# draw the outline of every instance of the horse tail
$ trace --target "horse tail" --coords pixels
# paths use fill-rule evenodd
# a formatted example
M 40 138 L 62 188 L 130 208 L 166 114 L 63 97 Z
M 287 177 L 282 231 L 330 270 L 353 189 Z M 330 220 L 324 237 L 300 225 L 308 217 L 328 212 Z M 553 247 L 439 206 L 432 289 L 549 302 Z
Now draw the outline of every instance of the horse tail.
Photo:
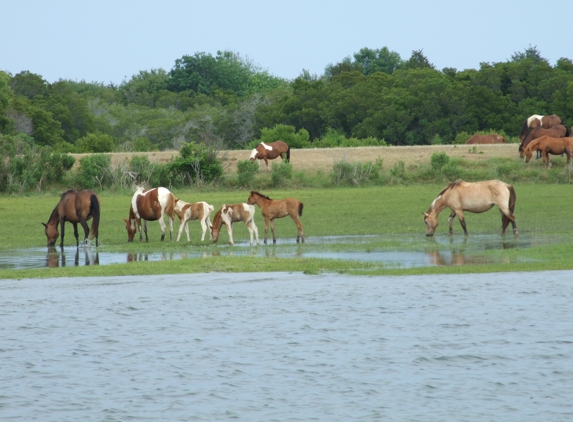
M 174 219 L 174 214 L 176 202 L 174 196 L 171 192 L 168 197 L 168 201 L 165 208 L 164 212 L 166 215 L 172 219 Z
M 286 157 L 288 162 L 290 163 L 290 146 L 287 145 Z
M 570 131 L 569 127 L 566 127 L 565 125 L 566 131 L 565 137 L 569 137 L 571 135 L 571 131 Z
M 91 194 L 90 199 L 90 212 L 92 216 L 91 235 L 97 239 L 99 236 L 100 211 L 100 205 L 98 197 L 94 194 Z
M 299 217 L 301 217 L 303 212 L 303 203 L 301 202 L 299 202 L 298 213 Z
M 509 209 L 512 214 L 514 213 L 514 211 L 516 203 L 516 194 L 514 189 L 512 185 L 508 185 L 509 193 L 510 191 L 509 205 Z

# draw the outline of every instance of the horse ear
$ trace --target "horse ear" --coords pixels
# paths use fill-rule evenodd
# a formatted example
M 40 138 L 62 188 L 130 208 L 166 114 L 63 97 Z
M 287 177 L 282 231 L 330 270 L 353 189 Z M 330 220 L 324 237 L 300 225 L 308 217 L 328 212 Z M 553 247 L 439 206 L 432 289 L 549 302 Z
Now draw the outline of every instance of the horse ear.
M 428 213 L 424 212 L 421 213 L 426 217 L 428 216 Z
M 40 223 L 46 228 L 47 228 L 47 224 L 45 223 Z
M 124 218 L 123 217 L 123 221 L 126 223 L 129 223 L 129 220 Z

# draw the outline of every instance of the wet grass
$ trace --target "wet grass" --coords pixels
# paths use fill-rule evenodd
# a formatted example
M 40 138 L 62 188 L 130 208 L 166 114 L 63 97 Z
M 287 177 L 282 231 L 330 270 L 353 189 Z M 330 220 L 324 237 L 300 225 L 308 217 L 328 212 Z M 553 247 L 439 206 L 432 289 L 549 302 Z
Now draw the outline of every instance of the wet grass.
M 198 222 L 190 222 L 192 241 L 160 243 L 159 225 L 155 222 L 148 223 L 150 242 L 127 244 L 123 218 L 127 217 L 131 193 L 101 192 L 102 220 L 100 231 L 100 250 L 127 254 L 164 253 L 197 253 L 206 257 L 156 262 L 134 262 L 123 264 L 31 270 L 0 270 L 0 278 L 64 277 L 213 272 L 299 271 L 312 274 L 327 272 L 376 275 L 549 270 L 573 269 L 572 251 L 573 220 L 570 216 L 573 205 L 573 186 L 552 184 L 542 185 L 515 185 L 517 196 L 516 214 L 520 236 L 514 245 L 513 235 L 501 236 L 499 212 L 495 209 L 482 214 L 465 214 L 470 237 L 465 242 L 459 222 L 455 221 L 452 242 L 447 234 L 447 210 L 440 215 L 440 225 L 433 240 L 425 238 L 422 214 L 444 185 L 426 185 L 356 188 L 308 189 L 295 191 L 279 190 L 262 192 L 273 198 L 296 197 L 304 203 L 302 222 L 309 242 L 303 246 L 305 252 L 384 251 L 414 251 L 437 255 L 441 252 L 461 255 L 465 261 L 457 265 L 442 265 L 418 268 L 396 268 L 376 262 L 313 258 L 277 258 L 282 250 L 292 250 L 296 229 L 289 217 L 276 221 L 278 246 L 259 246 L 267 251 L 276 251 L 263 257 L 246 255 L 232 256 L 233 248 L 226 245 L 228 238 L 224 229 L 217 245 L 199 241 L 201 231 Z M 46 222 L 58 199 L 56 195 L 41 194 L 17 197 L 0 197 L 0 212 L 2 216 L 0 253 L 46 245 L 46 241 L 41 222 Z M 204 200 L 218 208 L 224 203 L 244 202 L 248 195 L 247 191 L 213 192 L 198 193 L 191 190 L 177 190 L 175 195 L 189 202 Z M 248 232 L 242 223 L 233 225 L 235 242 L 245 245 L 248 240 Z M 72 227 L 69 223 L 66 227 L 65 245 L 75 245 Z M 262 217 L 258 209 L 255 219 L 262 242 L 264 226 Z M 309 241 L 324 236 L 328 242 Z M 177 220 L 174 225 L 174 238 L 179 227 Z

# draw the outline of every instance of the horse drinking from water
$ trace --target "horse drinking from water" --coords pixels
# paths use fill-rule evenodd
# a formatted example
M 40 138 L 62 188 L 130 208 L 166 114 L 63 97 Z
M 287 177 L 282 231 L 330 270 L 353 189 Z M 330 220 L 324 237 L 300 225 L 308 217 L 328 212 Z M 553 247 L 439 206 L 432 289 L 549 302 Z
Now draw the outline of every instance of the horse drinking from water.
M 293 219 L 298 229 L 296 241 L 305 243 L 304 237 L 303 226 L 299 219 L 303 211 L 303 203 L 294 198 L 288 198 L 280 200 L 272 200 L 267 196 L 255 191 L 251 191 L 247 202 L 250 204 L 254 204 L 258 205 L 265 220 L 264 241 L 266 245 L 269 225 L 270 222 L 273 238 L 273 243 L 276 243 L 274 219 L 289 216 Z
M 554 138 L 552 137 L 544 136 L 534 140 L 526 146 L 523 152 L 525 162 L 528 163 L 532 156 L 533 151 L 541 151 L 543 158 L 543 169 L 547 166 L 551 167 L 551 164 L 549 154 L 556 155 L 560 155 L 564 153 L 567 155 L 567 166 L 569 166 L 573 152 L 573 138 L 567 137 Z
M 277 141 L 266 144 L 262 142 L 254 149 L 251 152 L 249 159 L 253 161 L 258 158 L 259 162 L 259 168 L 260 166 L 260 160 L 263 159 L 265 163 L 268 170 L 270 170 L 268 165 L 268 161 L 276 158 L 280 156 L 283 161 L 285 159 L 290 162 L 290 148 L 284 141 Z
M 569 129 L 563 125 L 559 124 L 547 129 L 540 127 L 531 130 L 519 145 L 519 149 L 520 157 L 523 158 L 523 152 L 526 147 L 534 140 L 543 136 L 547 136 L 555 138 L 568 137 L 571 133 Z
M 555 125 L 563 124 L 562 118 L 554 114 L 545 116 L 541 115 L 531 115 L 523 124 L 521 132 L 519 136 L 520 143 L 523 141 L 529 130 L 539 127 L 546 129 L 548 129 Z
M 227 227 L 230 245 L 234 245 L 232 233 L 232 225 L 234 222 L 243 221 L 249 230 L 250 238 L 250 245 L 253 246 L 253 235 L 255 236 L 257 245 L 260 244 L 259 240 L 258 229 L 254 222 L 255 207 L 246 203 L 239 203 L 241 204 L 225 205 L 225 204 L 215 213 L 211 227 L 211 240 L 215 243 L 217 242 L 220 234 L 220 230 L 223 224 Z
M 507 143 L 506 138 L 500 135 L 496 134 L 492 134 L 484 135 L 477 134 L 470 137 L 466 142 L 466 144 L 490 144 Z
M 128 236 L 128 242 L 132 242 L 137 231 L 139 231 L 141 243 L 142 237 L 141 219 L 144 219 L 143 229 L 145 233 L 146 241 L 148 243 L 147 221 L 158 221 L 162 231 L 161 241 L 164 241 L 166 227 L 164 219 L 165 214 L 169 217 L 170 239 L 172 241 L 173 224 L 175 201 L 173 194 L 167 188 L 161 187 L 148 190 L 144 190 L 142 187 L 138 187 L 132 198 L 128 219 L 124 219 Z
M 214 210 L 214 206 L 205 202 L 189 203 L 176 198 L 174 213 L 180 218 L 180 225 L 177 240 L 178 243 L 184 228 L 189 242 L 190 240 L 188 223 L 192 220 L 199 220 L 202 228 L 202 234 L 201 241 L 204 240 L 207 229 L 211 224 L 209 219 L 210 213 Z
M 99 197 L 92 190 L 85 190 L 77 191 L 69 190 L 62 194 L 59 202 L 51 213 L 47 224 L 41 223 L 45 226 L 45 231 L 48 246 L 54 246 L 59 235 L 57 225 L 60 224 L 61 236 L 60 247 L 63 248 L 64 240 L 64 229 L 66 220 L 73 224 L 77 247 L 79 247 L 79 238 L 77 226 L 79 222 L 84 230 L 84 243 L 87 244 L 89 229 L 86 221 L 93 218 L 91 229 L 91 237 L 96 239 L 96 247 L 98 246 L 100 211 L 100 204 Z
M 502 215 L 502 234 L 505 234 L 507 226 L 511 222 L 514 234 L 518 235 L 514 213 L 516 195 L 512 186 L 498 180 L 491 180 L 472 183 L 459 180 L 449 184 L 435 199 L 426 213 L 423 213 L 426 227 L 426 236 L 432 236 L 438 224 L 438 214 L 447 207 L 452 211 L 449 217 L 449 235 L 453 234 L 452 224 L 454 217 L 458 217 L 465 234 L 468 235 L 463 212 L 482 213 L 497 205 Z

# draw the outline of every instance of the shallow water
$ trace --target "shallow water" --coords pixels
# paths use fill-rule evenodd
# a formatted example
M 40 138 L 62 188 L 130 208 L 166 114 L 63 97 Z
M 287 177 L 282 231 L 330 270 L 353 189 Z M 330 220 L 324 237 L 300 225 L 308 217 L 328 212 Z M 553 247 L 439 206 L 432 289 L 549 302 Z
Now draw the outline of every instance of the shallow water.
M 340 275 L 268 274 L 205 274 L 135 277 L 25 280 L 1 280 L 0 370 L 0 418 L 4 420 L 163 420 L 176 421 L 241 419 L 251 421 L 346 421 L 350 420 L 483 421 L 567 421 L 573 419 L 573 271 L 552 272 L 388 277 L 352 277 Z

